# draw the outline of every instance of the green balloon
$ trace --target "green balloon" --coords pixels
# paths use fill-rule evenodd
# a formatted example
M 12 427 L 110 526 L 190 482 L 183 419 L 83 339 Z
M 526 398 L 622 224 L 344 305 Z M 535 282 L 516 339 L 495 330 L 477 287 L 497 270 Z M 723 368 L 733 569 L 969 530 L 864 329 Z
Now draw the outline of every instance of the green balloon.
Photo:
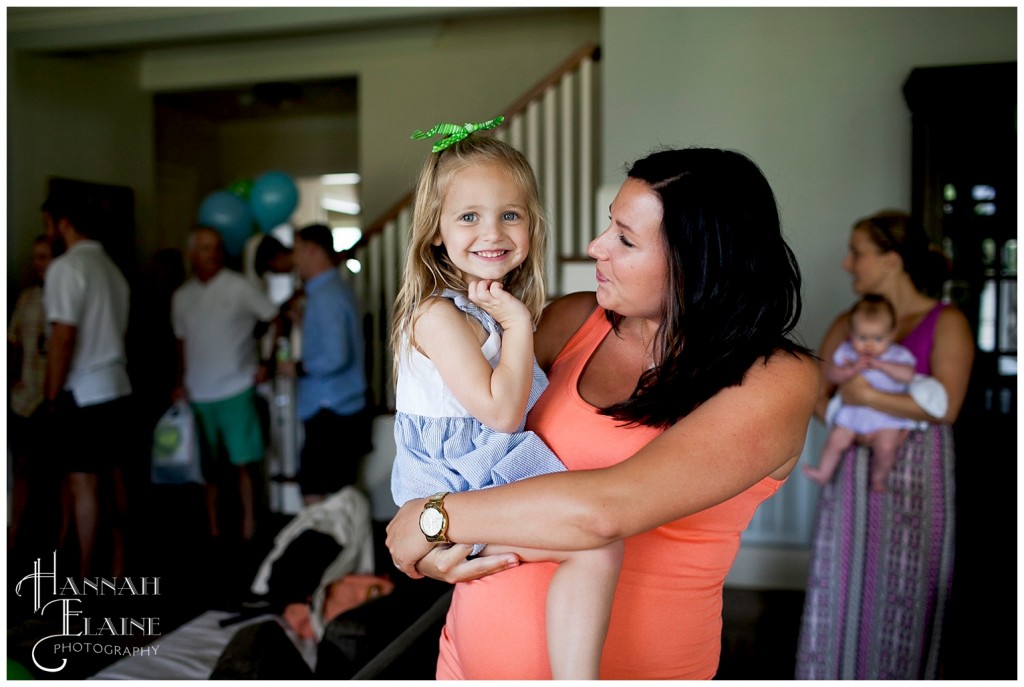
M 226 189 L 233 194 L 244 200 L 248 201 L 253 184 L 253 180 L 249 179 L 240 179 L 232 182 Z

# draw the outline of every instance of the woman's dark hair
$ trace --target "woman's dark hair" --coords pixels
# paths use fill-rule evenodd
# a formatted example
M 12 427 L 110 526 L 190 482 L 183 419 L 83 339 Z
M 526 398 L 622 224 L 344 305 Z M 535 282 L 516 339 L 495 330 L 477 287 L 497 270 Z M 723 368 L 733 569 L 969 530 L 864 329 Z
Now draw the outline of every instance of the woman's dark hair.
M 749 158 L 737 152 L 715 149 L 691 148 L 656 152 L 632 164 L 627 176 L 647 183 L 660 197 L 663 210 L 662 235 L 668 258 L 665 316 L 655 338 L 657 366 L 643 374 L 631 398 L 602 412 L 627 422 L 653 426 L 670 426 L 724 388 L 741 384 L 746 371 L 759 359 L 766 359 L 776 351 L 811 354 L 809 350 L 789 337 L 801 314 L 801 277 L 795 256 L 783 237 L 775 197 L 762 172 Z M 611 312 L 607 313 L 614 327 L 621 319 Z
M 893 250 L 900 256 L 905 271 L 917 289 L 923 293 L 935 297 L 940 295 L 943 282 L 949 273 L 949 263 L 945 256 L 937 250 L 933 250 L 928 237 L 921 225 L 905 212 L 897 210 L 882 210 L 870 216 L 859 219 L 854 223 L 853 228 L 863 230 L 884 254 Z

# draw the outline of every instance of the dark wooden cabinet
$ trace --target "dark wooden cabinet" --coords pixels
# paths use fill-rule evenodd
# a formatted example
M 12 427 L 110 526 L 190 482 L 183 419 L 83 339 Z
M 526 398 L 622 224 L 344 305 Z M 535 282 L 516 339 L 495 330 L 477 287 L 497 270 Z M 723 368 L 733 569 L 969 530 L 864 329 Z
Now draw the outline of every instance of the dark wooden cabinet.
M 968 394 L 954 429 L 956 446 L 956 558 L 952 598 L 944 636 L 946 679 L 1016 679 L 1017 408 L 1016 276 L 1017 228 L 1017 71 L 1015 62 L 913 69 L 905 83 L 904 94 L 913 117 L 912 211 L 950 260 L 952 271 L 941 296 L 961 308 L 971 324 L 977 347 Z M 1002 622 L 994 623 L 993 618 L 1006 614 Z
M 972 325 L 978 348 L 968 415 L 979 412 L 988 416 L 1014 418 L 1009 426 L 1015 428 L 1016 404 L 1016 343 L 1017 155 L 1016 63 L 991 64 L 913 69 L 903 89 L 912 114 L 913 146 L 912 211 L 951 260 L 952 271 L 944 289 L 944 297 L 962 309 Z

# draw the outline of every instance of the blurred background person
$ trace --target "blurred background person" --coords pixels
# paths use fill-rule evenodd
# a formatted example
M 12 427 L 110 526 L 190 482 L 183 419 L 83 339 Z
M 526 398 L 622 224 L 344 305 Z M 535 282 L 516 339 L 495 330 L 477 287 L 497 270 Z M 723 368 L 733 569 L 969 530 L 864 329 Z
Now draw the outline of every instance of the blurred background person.
M 220 509 L 221 483 L 230 481 L 239 498 L 241 511 L 240 539 L 247 542 L 254 537 L 256 524 L 257 483 L 261 484 L 265 446 L 264 435 L 256 402 L 256 385 L 265 380 L 266 370 L 258 358 L 257 343 L 278 313 L 277 307 L 247 278 L 240 273 L 225 267 L 225 249 L 222 237 L 216 230 L 201 226 L 194 229 L 188 237 L 187 255 L 193 274 L 172 296 L 172 324 L 178 343 L 178 383 L 172 398 L 187 398 L 195 413 L 201 436 L 205 441 L 206 457 L 204 461 L 210 534 L 214 540 L 224 535 Z
M 40 453 L 41 438 L 34 415 L 43 403 L 46 368 L 46 314 L 43 299 L 43 286 L 45 273 L 54 255 L 46 235 L 39 235 L 32 244 L 30 283 L 20 292 L 8 326 L 8 443 L 12 458 L 12 484 L 8 532 L 8 551 L 15 547 L 19 526 L 27 510 L 30 498 L 44 502 L 55 496 L 58 484 L 51 480 L 53 473 L 43 462 L 45 458 Z M 53 512 L 58 502 L 53 498 Z M 41 514 L 47 511 L 35 509 Z
M 896 312 L 896 340 L 916 356 L 916 371 L 926 383 L 899 394 L 875 389 L 860 373 L 837 386 L 824 374 L 815 414 L 822 421 L 830 398 L 838 391 L 844 404 L 862 406 L 924 423 L 924 429 L 911 430 L 897 451 L 885 492 L 872 491 L 867 456 L 853 456 L 869 440 L 865 436 L 847 450 L 833 478 L 821 489 L 797 655 L 796 678 L 822 680 L 855 679 L 887 680 L 904 679 L 918 680 L 939 678 L 942 629 L 953 577 L 955 518 L 954 449 L 952 425 L 959 413 L 966 394 L 974 356 L 974 340 L 964 313 L 932 296 L 945 276 L 945 257 L 931 249 L 925 232 L 906 212 L 883 211 L 854 223 L 842 268 L 852 276 L 852 289 L 857 295 L 876 294 L 887 298 Z M 838 346 L 851 335 L 851 315 L 847 310 L 832 323 L 818 352 L 827 369 Z M 940 385 L 946 402 L 935 408 L 934 381 Z
M 299 316 L 303 341 L 300 359 L 278 361 L 278 375 L 298 377 L 297 413 L 304 427 L 304 441 L 300 456 L 298 479 L 303 500 L 307 505 L 356 482 L 361 458 L 370 451 L 371 418 L 367 410 L 367 385 L 364 362 L 365 356 L 360 306 L 352 289 L 341 277 L 331 231 L 326 225 L 314 224 L 304 228 L 296 234 L 293 256 L 294 264 L 303 283 L 304 303 Z
M 130 308 L 130 290 L 127 280 L 98 241 L 91 237 L 99 230 L 97 204 L 83 194 L 67 191 L 50 193 L 42 208 L 48 238 L 61 241 L 67 251 L 53 260 L 46 273 L 44 300 L 48 325 L 47 368 L 44 392 L 48 441 L 62 467 L 78 543 L 79 572 L 83 577 L 98 573 L 118 576 L 124 573 L 125 557 L 123 532 L 128 505 L 123 473 L 132 447 L 131 433 L 125 426 L 125 418 L 133 417 L 125 344 Z M 110 533 L 111 560 L 102 564 L 94 558 L 102 516 L 109 516 L 102 531 Z

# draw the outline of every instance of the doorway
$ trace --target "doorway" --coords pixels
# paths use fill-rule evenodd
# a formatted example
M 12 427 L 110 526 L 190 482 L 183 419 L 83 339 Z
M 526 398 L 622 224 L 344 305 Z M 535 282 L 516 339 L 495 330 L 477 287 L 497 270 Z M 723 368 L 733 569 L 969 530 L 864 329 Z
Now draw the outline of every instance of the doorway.
M 154 248 L 183 246 L 188 230 L 196 223 L 199 206 L 207 195 L 272 170 L 283 172 L 296 180 L 319 179 L 327 175 L 358 174 L 358 81 L 355 77 L 305 81 L 259 83 L 210 89 L 159 93 L 154 96 L 157 228 Z M 352 225 L 352 215 L 309 204 L 311 194 L 332 196 L 330 188 L 319 194 L 314 185 L 304 181 L 297 210 L 304 214 L 299 220 Z

